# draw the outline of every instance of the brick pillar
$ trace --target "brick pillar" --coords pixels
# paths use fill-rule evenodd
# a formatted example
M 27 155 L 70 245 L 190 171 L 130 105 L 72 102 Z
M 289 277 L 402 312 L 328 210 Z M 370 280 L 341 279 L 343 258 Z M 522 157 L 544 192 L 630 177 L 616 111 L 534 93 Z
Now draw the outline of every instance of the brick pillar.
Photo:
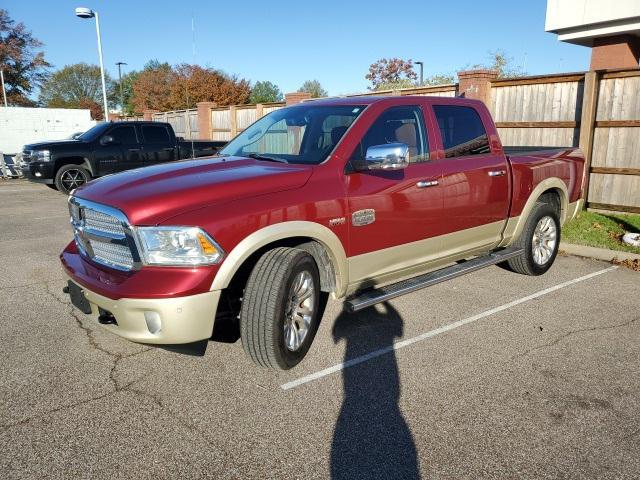
M 152 121 L 153 119 L 153 114 L 155 113 L 159 113 L 159 110 L 148 109 L 143 111 L 143 120 L 146 121 Z
M 629 35 L 618 35 L 608 37 L 594 38 L 593 43 L 590 70 L 599 70 L 625 68 L 638 68 L 640 57 L 640 37 Z
M 312 98 L 310 93 L 304 92 L 292 92 L 285 94 L 285 101 L 287 106 L 301 102 Z
M 458 95 L 463 96 L 466 98 L 482 100 L 488 107 L 490 104 L 491 86 L 491 82 L 498 78 L 498 72 L 493 70 L 481 69 L 471 70 L 458 72 L 459 85 L 458 88 Z
M 211 109 L 216 108 L 218 103 L 212 102 L 197 102 L 197 109 L 198 122 L 199 138 L 201 139 L 208 140 L 212 140 L 212 120 Z

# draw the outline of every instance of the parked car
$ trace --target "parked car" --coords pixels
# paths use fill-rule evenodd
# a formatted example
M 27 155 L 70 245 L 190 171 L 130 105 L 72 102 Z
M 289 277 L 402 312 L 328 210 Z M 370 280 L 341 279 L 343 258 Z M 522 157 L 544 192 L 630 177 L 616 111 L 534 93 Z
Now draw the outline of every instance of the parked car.
M 205 341 L 222 328 L 237 332 L 248 355 L 258 365 L 282 369 L 292 368 L 307 354 L 320 322 L 328 295 L 346 300 L 347 310 L 354 311 L 498 262 L 523 275 L 542 275 L 552 266 L 558 250 L 562 223 L 576 214 L 581 204 L 584 164 L 583 154 L 576 148 L 530 148 L 523 151 L 503 147 L 486 106 L 469 98 L 409 97 L 359 97 L 313 101 L 275 111 L 257 121 L 222 149 L 218 158 L 161 165 L 112 176 L 78 188 L 68 200 L 75 237 L 60 256 L 69 281 L 65 288 L 75 306 L 116 334 L 132 341 L 153 344 L 182 344 Z
M 66 194 L 94 178 L 130 169 L 183 159 L 209 156 L 216 153 L 227 142 L 198 140 L 188 141 L 176 137 L 171 124 L 158 122 L 141 122 L 106 122 L 98 124 L 89 130 L 66 141 L 52 141 L 25 145 L 22 153 L 23 175 L 32 181 L 45 184 Z

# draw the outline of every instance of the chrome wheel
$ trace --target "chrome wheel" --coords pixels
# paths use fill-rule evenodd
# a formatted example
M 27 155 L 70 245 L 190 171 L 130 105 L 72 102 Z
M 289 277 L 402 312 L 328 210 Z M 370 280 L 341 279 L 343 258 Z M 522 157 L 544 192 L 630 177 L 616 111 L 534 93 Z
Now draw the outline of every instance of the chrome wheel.
M 315 301 L 315 288 L 312 274 L 305 270 L 297 275 L 292 283 L 287 300 L 287 305 L 285 310 L 284 333 L 284 339 L 287 349 L 291 351 L 297 351 L 303 343 L 310 329 Z
M 63 185 L 68 192 L 86 183 L 86 179 L 84 175 L 80 170 L 74 169 L 70 169 L 62 173 L 60 180 Z
M 557 241 L 557 229 L 555 221 L 549 216 L 543 216 L 538 222 L 533 234 L 532 251 L 534 262 L 539 265 L 545 265 L 551 258 L 555 250 Z

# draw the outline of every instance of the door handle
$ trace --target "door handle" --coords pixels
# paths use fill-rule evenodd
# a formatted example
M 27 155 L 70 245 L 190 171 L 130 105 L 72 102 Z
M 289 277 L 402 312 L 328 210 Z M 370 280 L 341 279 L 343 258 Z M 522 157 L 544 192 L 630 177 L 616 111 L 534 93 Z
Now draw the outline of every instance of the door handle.
M 127 150 L 130 152 L 137 152 L 141 150 L 140 148 L 131 148 Z
M 439 184 L 438 180 L 428 180 L 430 181 L 425 180 L 421 180 L 416 183 L 417 188 L 425 188 L 429 187 L 436 186 Z
M 166 147 L 168 148 L 163 148 L 163 151 L 174 151 L 174 148 L 172 147 Z
M 489 171 L 488 174 L 491 177 L 496 177 L 503 176 L 507 173 L 506 172 L 505 170 L 496 170 L 494 171 Z

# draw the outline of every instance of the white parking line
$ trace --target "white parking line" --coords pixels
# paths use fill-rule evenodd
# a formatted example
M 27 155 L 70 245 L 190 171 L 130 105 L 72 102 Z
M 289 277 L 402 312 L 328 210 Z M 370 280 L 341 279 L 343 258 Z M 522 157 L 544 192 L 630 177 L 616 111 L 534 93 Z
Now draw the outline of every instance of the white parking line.
M 548 288 L 472 316 L 438 328 L 424 333 L 415 337 L 400 341 L 391 346 L 376 350 L 369 353 L 311 374 L 281 385 L 282 390 L 288 390 L 332 374 L 361 363 L 391 352 L 450 331 L 526 302 L 540 297 L 572 285 L 611 271 L 619 267 L 613 266 Z

